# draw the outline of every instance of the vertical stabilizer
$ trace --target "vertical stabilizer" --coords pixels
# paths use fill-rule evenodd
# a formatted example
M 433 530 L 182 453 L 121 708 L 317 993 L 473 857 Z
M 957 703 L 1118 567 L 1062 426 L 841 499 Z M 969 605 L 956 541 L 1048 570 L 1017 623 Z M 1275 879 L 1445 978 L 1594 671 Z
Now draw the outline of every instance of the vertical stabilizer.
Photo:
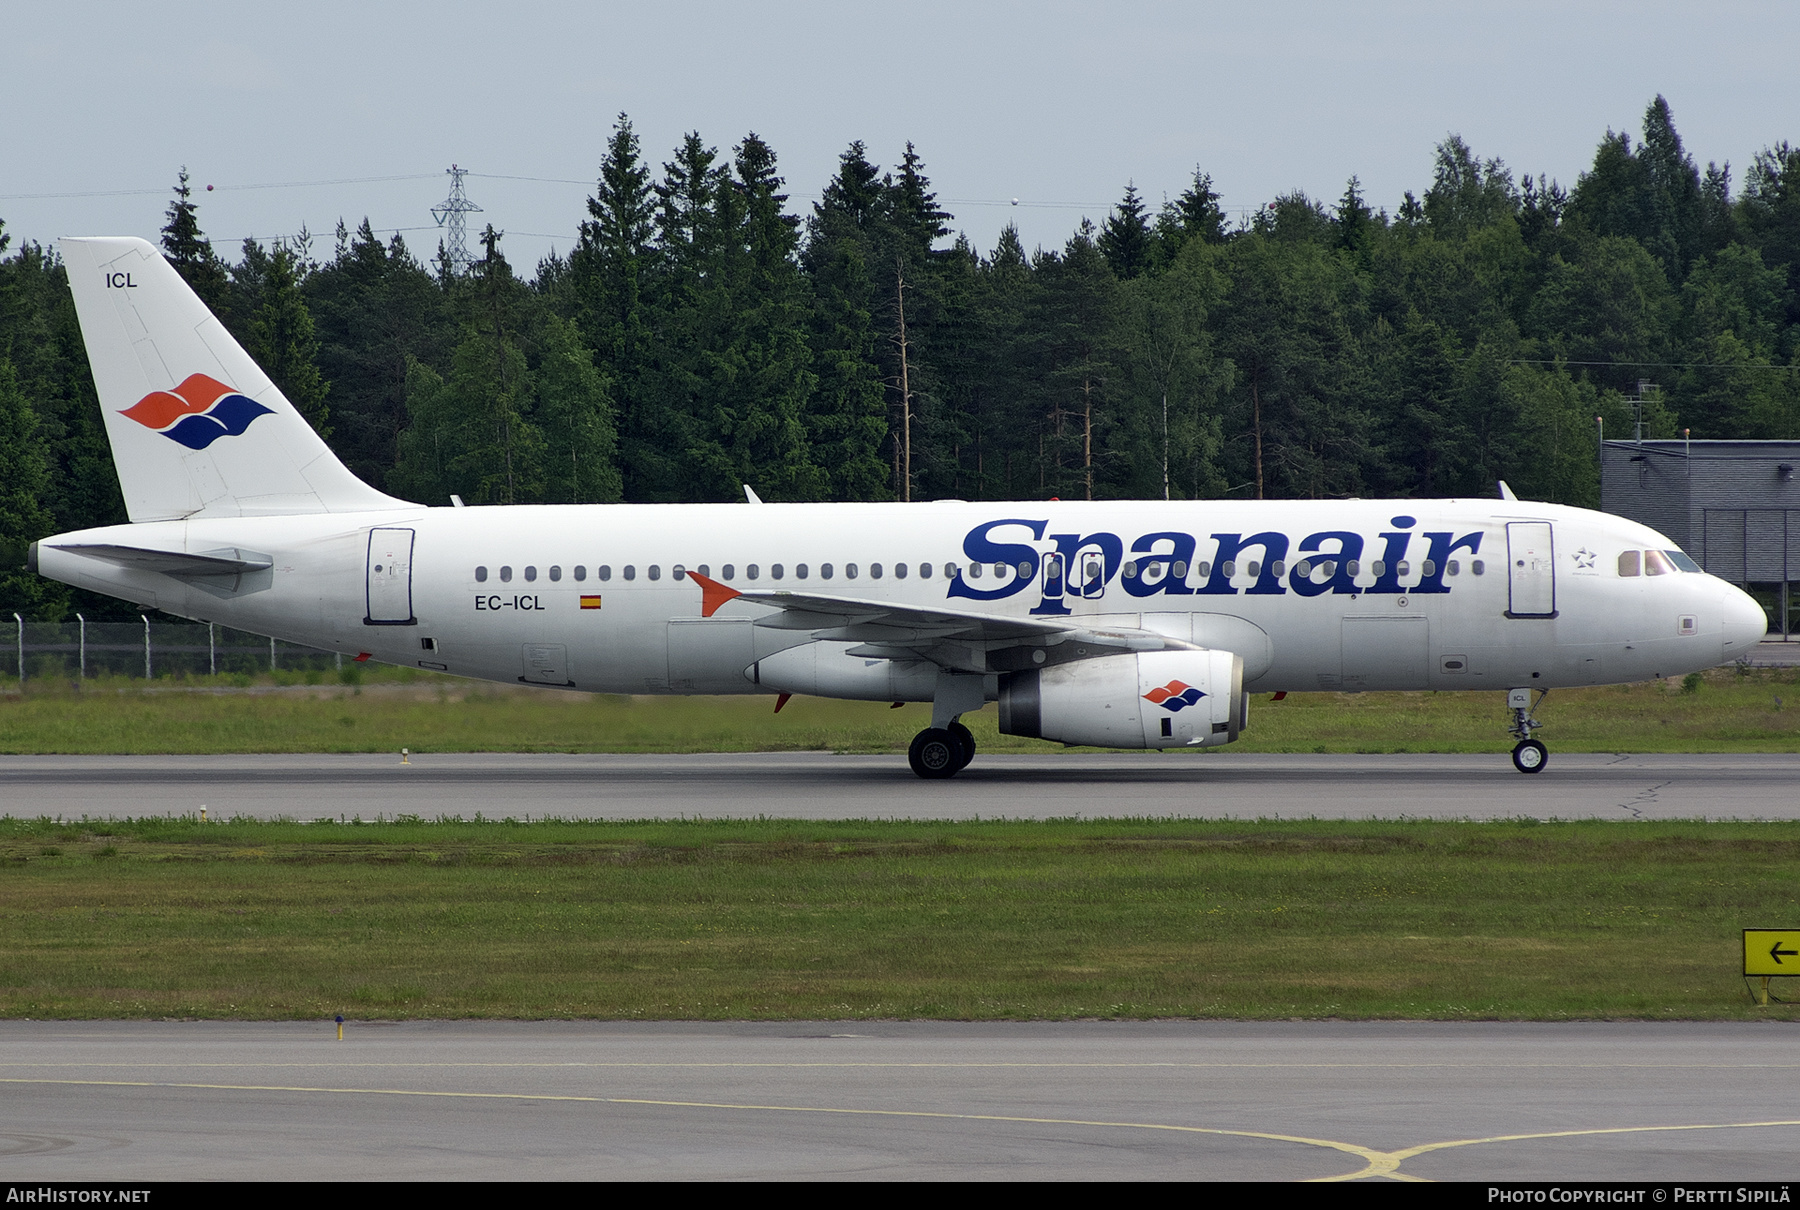
M 368 486 L 352 475 L 158 251 L 141 238 L 63 238 L 60 243 L 129 517 L 134 523 L 185 518 L 326 513 L 411 507 Z

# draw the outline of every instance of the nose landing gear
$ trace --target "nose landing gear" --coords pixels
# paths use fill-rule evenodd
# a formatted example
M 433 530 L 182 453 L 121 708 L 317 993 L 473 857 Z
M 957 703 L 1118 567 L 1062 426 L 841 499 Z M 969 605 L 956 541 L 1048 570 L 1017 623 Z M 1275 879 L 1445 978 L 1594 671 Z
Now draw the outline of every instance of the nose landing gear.
M 1508 731 L 1519 739 L 1512 752 L 1512 762 L 1520 773 L 1540 773 L 1547 762 L 1548 753 L 1545 744 L 1531 737 L 1533 730 L 1543 725 L 1532 716 L 1533 705 L 1529 688 L 1509 689 L 1508 706 L 1514 716 Z M 1539 705 L 1547 694 L 1547 689 L 1538 698 Z

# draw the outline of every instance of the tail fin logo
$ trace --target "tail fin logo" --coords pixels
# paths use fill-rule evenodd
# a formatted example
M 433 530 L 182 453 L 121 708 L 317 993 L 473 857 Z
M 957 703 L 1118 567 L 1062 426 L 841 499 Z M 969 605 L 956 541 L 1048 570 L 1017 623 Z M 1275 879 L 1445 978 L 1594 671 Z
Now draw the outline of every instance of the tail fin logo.
M 1142 696 L 1154 705 L 1159 705 L 1172 712 L 1178 712 L 1187 707 L 1197 704 L 1207 694 L 1178 680 L 1172 680 L 1165 686 L 1155 688 Z
M 203 374 L 192 374 L 172 391 L 154 391 L 121 414 L 193 450 L 202 450 L 221 437 L 241 435 L 259 417 L 273 411 L 228 386 Z

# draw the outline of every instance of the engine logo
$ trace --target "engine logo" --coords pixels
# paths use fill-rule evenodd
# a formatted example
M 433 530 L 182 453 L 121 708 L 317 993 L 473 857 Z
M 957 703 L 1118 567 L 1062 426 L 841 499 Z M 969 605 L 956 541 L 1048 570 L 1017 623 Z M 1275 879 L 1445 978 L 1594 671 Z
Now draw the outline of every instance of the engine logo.
M 1204 692 L 1179 680 L 1171 680 L 1166 686 L 1158 687 L 1143 695 L 1145 699 L 1172 712 L 1178 712 L 1186 707 L 1193 706 L 1206 696 Z

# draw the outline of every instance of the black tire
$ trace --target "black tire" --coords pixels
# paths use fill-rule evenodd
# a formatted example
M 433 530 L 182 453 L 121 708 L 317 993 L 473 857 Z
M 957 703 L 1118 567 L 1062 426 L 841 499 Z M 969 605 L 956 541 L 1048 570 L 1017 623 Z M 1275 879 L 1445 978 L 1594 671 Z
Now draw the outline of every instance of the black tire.
M 909 762 L 915 774 L 923 779 L 944 779 L 952 776 L 963 767 L 963 746 L 953 731 L 947 729 L 927 728 L 916 735 L 909 748 Z
M 1534 774 L 1542 771 L 1547 762 L 1548 754 L 1545 745 L 1536 740 L 1525 740 L 1516 745 L 1512 752 L 1512 759 L 1516 769 L 1522 773 Z
M 952 721 L 946 729 L 961 743 L 962 753 L 959 759 L 958 769 L 967 767 L 971 762 L 976 752 L 976 745 L 972 734 L 969 729 L 958 721 Z

